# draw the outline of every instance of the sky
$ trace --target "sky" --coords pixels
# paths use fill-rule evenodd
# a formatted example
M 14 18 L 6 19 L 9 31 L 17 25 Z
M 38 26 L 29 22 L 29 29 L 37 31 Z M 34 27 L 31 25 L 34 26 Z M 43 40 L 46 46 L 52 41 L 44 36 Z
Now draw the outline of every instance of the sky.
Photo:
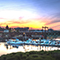
M 1 27 L 5 27 L 7 25 L 10 27 L 14 28 L 15 27 L 29 27 L 31 29 L 41 29 L 43 25 L 44 26 L 48 26 L 46 27 L 51 28 L 55 30 L 60 30 L 60 0 L 0 0 L 0 25 Z

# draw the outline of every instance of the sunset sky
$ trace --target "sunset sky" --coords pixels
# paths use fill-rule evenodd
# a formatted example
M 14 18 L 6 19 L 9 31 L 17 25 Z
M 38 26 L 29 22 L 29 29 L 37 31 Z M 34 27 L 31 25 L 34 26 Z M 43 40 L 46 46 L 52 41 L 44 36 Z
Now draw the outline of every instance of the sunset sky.
M 1 27 L 5 27 L 7 25 L 10 27 L 14 27 L 12 28 L 17 27 L 29 27 L 33 29 L 33 28 L 36 29 L 40 29 L 43 27 L 41 26 L 46 26 L 50 28 L 53 28 L 55 30 L 60 30 L 60 0 L 0 0 L 0 25 Z

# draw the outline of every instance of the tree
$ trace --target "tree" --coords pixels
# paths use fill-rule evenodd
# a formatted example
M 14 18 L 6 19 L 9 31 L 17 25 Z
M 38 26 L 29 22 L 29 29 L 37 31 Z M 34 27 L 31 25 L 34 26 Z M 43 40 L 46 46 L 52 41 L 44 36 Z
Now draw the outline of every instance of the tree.
M 9 29 L 8 25 L 7 24 L 6 29 Z

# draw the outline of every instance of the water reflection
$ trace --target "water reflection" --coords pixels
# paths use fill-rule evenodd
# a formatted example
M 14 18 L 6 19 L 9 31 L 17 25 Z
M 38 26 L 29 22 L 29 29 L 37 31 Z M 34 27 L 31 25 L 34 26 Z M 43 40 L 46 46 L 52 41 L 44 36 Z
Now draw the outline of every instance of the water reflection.
M 56 47 L 50 47 L 46 46 L 48 47 L 42 46 L 33 46 L 31 45 L 19 46 L 19 48 L 13 48 L 12 46 L 8 46 L 8 50 L 4 44 L 6 44 L 1 42 L 0 45 L 0 56 L 4 54 L 6 54 L 14 52 L 20 52 L 33 51 L 38 51 L 42 50 L 46 51 L 55 50 L 60 50 L 60 48 Z

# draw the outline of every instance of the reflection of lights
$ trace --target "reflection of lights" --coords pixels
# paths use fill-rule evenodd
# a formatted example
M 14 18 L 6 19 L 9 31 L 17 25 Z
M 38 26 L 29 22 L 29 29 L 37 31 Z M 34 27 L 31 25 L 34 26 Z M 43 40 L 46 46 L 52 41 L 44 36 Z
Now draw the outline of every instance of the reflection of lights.
M 7 53 L 12 53 L 12 52 L 26 52 L 26 51 L 32 51 L 33 49 L 34 51 L 38 51 L 39 50 L 40 51 L 40 46 L 37 47 L 37 46 L 32 46 L 32 45 L 29 45 L 29 46 L 25 45 L 25 49 L 23 49 L 23 46 L 19 46 L 18 50 L 17 48 L 14 48 L 12 47 L 12 49 L 10 49 L 10 46 L 9 49 L 6 49 L 6 47 L 4 46 L 4 43 L 0 43 L 1 45 L 0 45 L 0 55 L 7 54 Z M 44 47 L 42 48 L 42 46 L 41 46 L 41 50 L 43 49 L 43 50 L 47 50 L 48 51 L 48 50 L 57 50 L 58 48 L 57 47 L 53 47 L 53 48 L 52 47 L 47 47 L 46 48 Z M 37 48 L 39 48 L 37 49 Z M 26 49 L 26 51 L 25 50 Z M 47 50 L 47 49 L 49 49 Z M 60 49 L 59 50 L 60 50 Z
M 49 39 L 49 37 L 46 38 Z
M 60 40 L 60 39 L 56 38 L 58 39 L 54 39 L 56 40 Z
M 25 33 L 26 32 L 22 33 L 25 34 Z

